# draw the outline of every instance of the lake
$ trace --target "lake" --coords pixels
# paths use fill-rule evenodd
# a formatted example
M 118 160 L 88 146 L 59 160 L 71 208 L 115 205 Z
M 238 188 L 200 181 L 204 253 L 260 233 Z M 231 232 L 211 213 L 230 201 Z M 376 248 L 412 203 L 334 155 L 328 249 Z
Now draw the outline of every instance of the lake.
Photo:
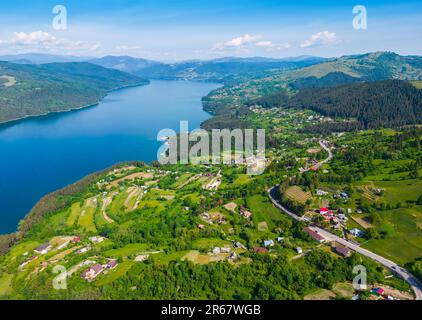
M 150 85 L 124 89 L 111 93 L 97 106 L 79 110 L 23 120 L 0 126 L 0 234 L 14 232 L 19 222 L 42 196 L 77 181 L 88 174 L 108 167 L 120 161 L 140 160 L 150 162 L 157 159 L 157 152 L 162 143 L 157 140 L 157 133 L 162 129 L 169 128 L 179 132 L 179 121 L 189 120 L 189 131 L 196 128 L 211 115 L 202 110 L 201 98 L 220 86 L 219 84 L 182 81 L 152 81 Z

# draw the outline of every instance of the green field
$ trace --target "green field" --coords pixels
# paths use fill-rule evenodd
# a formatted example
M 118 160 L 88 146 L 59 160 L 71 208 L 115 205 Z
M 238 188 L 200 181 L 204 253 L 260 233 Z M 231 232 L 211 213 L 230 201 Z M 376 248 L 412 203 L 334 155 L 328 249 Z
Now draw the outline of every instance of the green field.
M 418 206 L 410 209 L 406 208 L 403 208 L 381 212 L 382 222 L 381 224 L 376 226 L 380 231 L 384 231 L 388 233 L 388 236 L 384 239 L 377 239 L 371 240 L 362 246 L 366 248 L 386 257 L 403 265 L 406 263 L 411 262 L 418 258 L 422 258 L 422 206 Z
M 72 226 L 75 224 L 79 217 L 81 211 L 80 204 L 79 202 L 72 204 L 71 208 L 70 209 L 70 214 L 67 220 L 67 224 L 68 226 Z
M 81 210 L 81 214 L 78 221 L 79 224 L 85 231 L 89 232 L 96 233 L 97 231 L 94 220 L 94 216 L 97 209 L 92 207 L 84 206 Z
M 103 253 L 109 257 L 120 258 L 127 257 L 136 254 L 144 252 L 148 250 L 148 245 L 146 244 L 130 244 L 121 248 L 109 250 Z
M 13 274 L 3 274 L 0 278 L 0 300 L 2 296 L 6 296 L 8 294 L 12 292 L 11 282 L 13 278 Z
M 121 277 L 129 271 L 134 264 L 136 262 L 127 260 L 118 265 L 114 270 L 110 270 L 107 274 L 102 276 L 95 284 L 97 286 L 102 286 L 112 282 Z
M 268 198 L 259 195 L 255 195 L 246 199 L 247 205 L 253 215 L 253 220 L 258 228 L 259 223 L 263 222 L 267 223 L 269 228 L 271 229 L 275 227 L 274 222 L 282 220 L 285 218 L 281 213 L 281 212 L 274 207 Z

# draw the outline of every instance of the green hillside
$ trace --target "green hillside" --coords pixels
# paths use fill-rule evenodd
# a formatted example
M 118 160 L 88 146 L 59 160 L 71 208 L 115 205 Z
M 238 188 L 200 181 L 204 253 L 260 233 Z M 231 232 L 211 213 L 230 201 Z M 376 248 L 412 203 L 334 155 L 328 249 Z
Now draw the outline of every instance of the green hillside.
M 252 101 L 274 94 L 280 94 L 280 96 L 292 96 L 302 89 L 309 88 L 331 87 L 343 84 L 391 79 L 410 80 L 422 80 L 422 56 L 402 56 L 389 52 L 377 52 L 360 55 L 347 56 L 306 67 L 288 71 L 276 70 L 269 72 L 267 76 L 260 78 L 255 78 L 242 83 L 217 89 L 204 98 L 204 106 L 206 110 L 216 115 L 218 119 L 212 119 L 205 123 L 204 127 L 212 127 L 218 120 L 217 124 L 235 124 L 239 122 L 232 119 L 245 112 L 245 107 Z
M 0 123 L 9 121 L 29 116 L 36 116 L 54 112 L 65 111 L 95 104 L 111 90 L 127 86 L 147 84 L 147 80 L 116 70 L 108 69 L 88 63 L 81 62 L 69 63 L 56 63 L 40 65 L 25 65 L 6 62 L 0 62 Z

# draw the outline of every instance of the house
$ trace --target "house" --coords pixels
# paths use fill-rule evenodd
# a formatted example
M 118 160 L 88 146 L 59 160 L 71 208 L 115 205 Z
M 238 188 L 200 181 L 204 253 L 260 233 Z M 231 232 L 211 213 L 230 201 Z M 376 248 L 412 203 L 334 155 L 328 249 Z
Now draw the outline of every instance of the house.
M 72 240 L 73 241 L 71 242 L 78 243 L 82 240 L 81 239 L 80 237 L 74 237 Z
M 114 260 L 110 260 L 106 265 L 106 268 L 111 269 L 112 269 L 116 268 L 118 264 L 117 260 L 113 259 Z
M 70 241 L 70 240 L 66 241 L 64 243 L 57 247 L 57 250 L 59 250 L 63 249 L 69 245 Z
M 51 250 L 52 246 L 48 241 L 47 243 L 45 243 L 34 250 L 36 253 L 41 254 L 43 255 L 47 253 Z
M 296 250 L 296 251 L 298 254 L 302 254 L 303 252 L 302 248 L 301 247 L 297 247 Z
M 347 193 L 343 192 L 339 194 L 341 195 L 340 196 L 344 199 L 348 199 L 349 197 L 349 195 Z
M 100 264 L 96 264 L 86 270 L 81 274 L 82 278 L 83 278 L 88 281 L 91 281 L 97 277 L 104 269 L 102 265 Z
M 243 243 L 237 242 L 233 245 L 237 248 L 245 249 L 246 251 L 246 247 L 242 244 Z
M 357 228 L 354 228 L 352 229 L 348 232 L 351 232 L 349 233 L 357 237 L 362 237 L 364 234 L 365 233 Z
M 372 289 L 372 293 L 378 295 L 378 296 L 382 296 L 384 293 L 384 289 L 377 287 L 378 288 L 374 288 Z
M 100 243 L 104 241 L 105 239 L 104 237 L 98 236 L 93 236 L 95 237 L 91 237 L 90 240 L 94 243 Z
M 346 221 L 348 220 L 347 216 L 344 214 L 338 214 L 338 218 L 341 220 Z
M 221 250 L 219 247 L 215 247 L 212 252 L 212 253 L 218 255 L 216 254 L 220 254 Z
M 268 247 L 266 248 L 274 246 L 274 241 L 272 240 L 265 240 L 264 243 L 264 247 Z
M 198 229 L 202 230 L 206 227 L 202 224 L 199 224 L 198 227 Z
M 255 247 L 254 250 L 255 253 L 265 253 L 269 251 L 265 248 L 261 247 Z
M 347 211 L 348 214 L 351 214 L 352 213 L 352 209 L 350 208 L 348 208 Z
M 229 247 L 224 247 L 220 248 L 221 252 L 224 253 L 230 253 L 231 252 L 231 248 Z
M 321 208 L 319 209 L 319 213 L 323 215 L 328 213 L 329 211 L 329 209 L 324 207 L 325 208 Z
M 284 237 L 278 237 L 277 240 L 279 242 L 283 242 L 284 241 Z
M 344 257 L 349 257 L 351 254 L 351 250 L 345 247 L 341 246 L 336 246 L 335 248 L 335 252 Z
M 304 231 L 314 239 L 320 243 L 321 243 L 325 242 L 325 238 L 316 232 L 312 230 L 308 227 L 306 227 L 302 230 Z
M 229 259 L 234 260 L 236 260 L 238 256 L 237 255 L 234 251 L 232 254 L 231 252 Z
M 83 254 L 89 251 L 91 249 L 89 246 L 87 247 L 82 248 L 77 251 L 78 254 Z
M 252 213 L 248 211 L 243 208 L 242 209 L 241 207 L 240 212 L 245 218 L 250 218 L 252 215 Z
M 328 195 L 328 192 L 327 192 L 323 190 L 316 189 L 316 195 L 319 196 L 324 196 Z

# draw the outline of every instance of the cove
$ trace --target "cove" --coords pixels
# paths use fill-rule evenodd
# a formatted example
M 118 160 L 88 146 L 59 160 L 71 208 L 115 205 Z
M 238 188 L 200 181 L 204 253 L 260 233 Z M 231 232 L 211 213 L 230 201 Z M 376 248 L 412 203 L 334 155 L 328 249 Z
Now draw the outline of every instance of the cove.
M 27 119 L 0 126 L 0 234 L 14 232 L 19 222 L 30 210 L 40 198 L 49 193 L 77 181 L 88 174 L 101 170 L 121 161 L 138 160 L 148 162 L 156 160 L 158 149 L 162 143 L 157 140 L 157 133 L 162 129 L 168 128 L 179 131 L 180 121 L 188 120 L 190 129 L 198 128 L 210 115 L 202 110 L 201 98 L 222 85 L 214 83 L 179 81 L 152 81 L 150 85 L 123 89 L 111 93 L 96 106 L 74 111 Z

